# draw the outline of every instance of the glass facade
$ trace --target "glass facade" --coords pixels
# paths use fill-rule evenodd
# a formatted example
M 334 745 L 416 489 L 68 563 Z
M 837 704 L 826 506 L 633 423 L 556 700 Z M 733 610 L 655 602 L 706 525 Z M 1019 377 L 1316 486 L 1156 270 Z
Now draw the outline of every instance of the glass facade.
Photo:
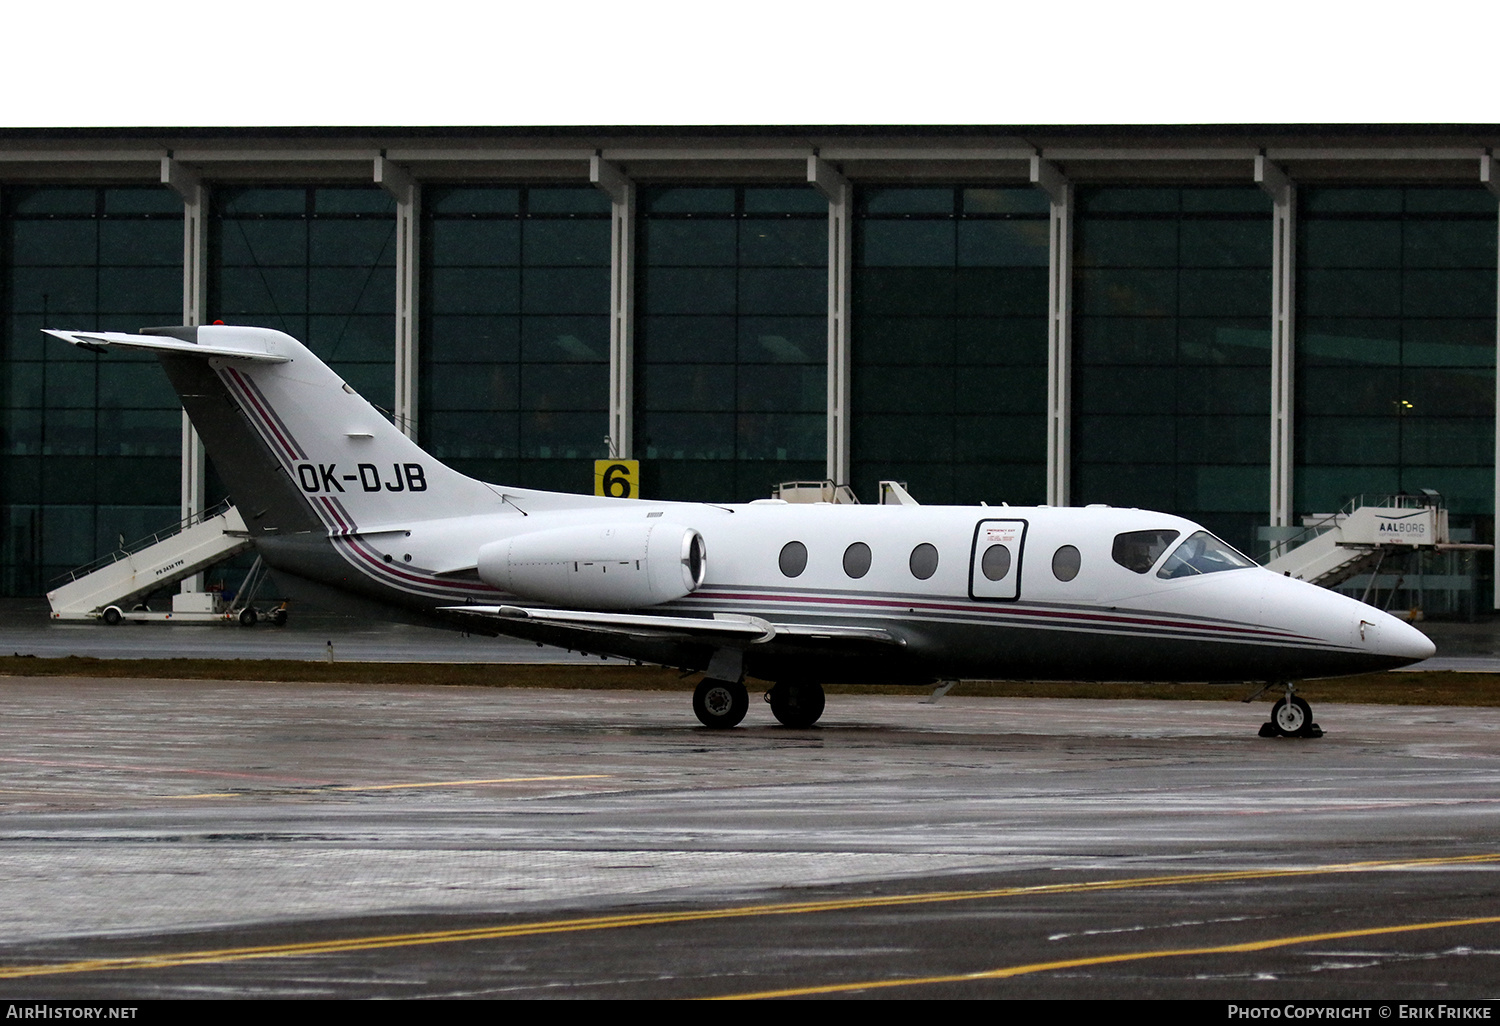
M 1257 187 L 1079 184 L 1074 191 L 1072 502 L 1156 508 L 1189 516 L 1249 552 L 1269 507 L 1272 203 Z M 1492 536 L 1495 474 L 1497 199 L 1480 185 L 1298 185 L 1296 210 L 1294 513 L 1331 512 L 1355 495 L 1434 489 L 1480 541 Z M 182 319 L 182 200 L 163 186 L 8 184 L 0 189 L 0 392 L 4 396 L 0 523 L 0 593 L 38 596 L 57 575 L 176 520 L 180 503 L 180 406 L 151 358 L 87 353 L 41 336 L 41 326 L 123 331 Z M 850 375 L 851 486 L 869 502 L 881 477 L 904 481 L 922 503 L 1045 502 L 1049 206 L 1040 188 L 949 183 L 854 187 Z M 766 496 L 776 482 L 826 476 L 828 203 L 805 183 L 642 184 L 636 189 L 634 449 L 647 497 L 737 502 Z M 607 194 L 586 184 L 471 182 L 424 183 L 418 232 L 417 439 L 439 459 L 482 480 L 586 493 L 609 426 L 611 212 Z M 209 182 L 207 318 L 276 327 L 300 338 L 380 408 L 393 407 L 397 245 L 395 201 L 375 185 L 314 186 Z
M 858 190 L 853 277 L 852 366 L 852 486 L 865 501 L 875 501 L 880 478 L 903 480 L 922 503 L 1044 503 L 1049 219 L 1046 195 L 1034 188 L 871 188 Z
M 420 365 L 419 440 L 433 455 L 466 473 L 490 482 L 576 492 L 591 490 L 593 459 L 607 457 L 611 224 L 609 198 L 595 188 L 454 188 L 429 188 L 424 192 Z
M 1246 552 L 1253 550 L 1256 526 L 1265 523 L 1269 498 L 1270 336 L 1272 236 L 1270 198 L 1257 188 L 1109 188 L 1077 189 L 1075 228 L 1073 501 L 1163 510 L 1195 519 Z
M 767 496 L 779 481 L 824 478 L 826 457 L 826 399 L 828 206 L 811 187 L 687 187 L 642 189 L 637 276 L 637 391 L 636 454 L 642 461 L 642 493 L 648 497 L 740 502 Z
M 276 328 L 299 339 L 374 404 L 390 411 L 394 394 L 394 308 L 396 228 L 394 200 L 377 187 L 224 187 L 211 190 L 208 320 Z
M 0 384 L 4 397 L 3 467 L 0 471 L 0 589 L 7 595 L 38 595 L 49 588 L 57 576 L 177 519 L 180 507 L 181 406 L 153 358 L 142 356 L 98 356 L 42 335 L 40 328 L 127 330 L 182 321 L 183 206 L 174 194 L 162 188 L 7 187 L 0 194 L 0 298 L 4 314 Z
M 1432 489 L 1441 492 L 1453 514 L 1490 516 L 1494 513 L 1496 300 L 1496 199 L 1482 188 L 1307 188 L 1300 189 L 1298 214 L 1296 444 L 1295 508 L 1301 513 L 1332 513 L 1354 495 Z

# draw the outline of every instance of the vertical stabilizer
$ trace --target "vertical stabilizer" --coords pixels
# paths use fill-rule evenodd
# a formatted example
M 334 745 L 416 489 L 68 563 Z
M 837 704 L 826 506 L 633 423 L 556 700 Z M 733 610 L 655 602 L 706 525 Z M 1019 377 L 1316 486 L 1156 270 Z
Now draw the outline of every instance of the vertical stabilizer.
M 207 363 L 245 419 L 285 473 L 292 489 L 304 498 L 333 534 L 409 525 L 414 521 L 501 511 L 505 502 L 494 489 L 444 466 L 424 452 L 333 371 L 295 339 L 270 329 L 221 326 L 200 327 L 198 343 L 214 346 L 246 344 L 252 334 L 273 353 L 289 358 L 283 363 L 252 363 L 228 357 L 211 357 Z
M 503 511 L 506 501 L 496 489 L 445 467 L 422 450 L 300 342 L 277 330 L 254 327 L 216 325 L 145 329 L 139 334 L 52 331 L 53 335 L 98 352 L 114 348 L 151 351 L 159 357 L 220 474 L 243 513 L 251 534 L 303 532 L 324 529 L 335 535 L 408 526 L 414 522 Z

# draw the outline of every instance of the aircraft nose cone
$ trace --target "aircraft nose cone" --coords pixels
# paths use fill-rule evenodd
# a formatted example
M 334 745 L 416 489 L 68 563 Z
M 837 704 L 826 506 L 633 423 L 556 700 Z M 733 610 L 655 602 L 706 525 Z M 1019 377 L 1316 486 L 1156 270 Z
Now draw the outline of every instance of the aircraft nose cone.
M 1372 611 L 1374 615 L 1363 615 L 1358 625 L 1359 637 L 1373 654 L 1400 660 L 1404 663 L 1415 663 L 1435 655 L 1436 647 L 1430 638 L 1408 623 L 1378 611 Z

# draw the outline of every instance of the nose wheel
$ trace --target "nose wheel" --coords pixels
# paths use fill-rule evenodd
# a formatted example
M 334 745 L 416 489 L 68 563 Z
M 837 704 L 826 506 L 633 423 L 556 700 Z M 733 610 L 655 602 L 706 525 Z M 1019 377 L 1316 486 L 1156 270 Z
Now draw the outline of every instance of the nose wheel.
M 1287 694 L 1273 705 L 1269 721 L 1263 724 L 1259 732 L 1260 737 L 1293 737 L 1316 738 L 1323 736 L 1323 731 L 1313 720 L 1310 705 L 1304 700 L 1294 694 L 1294 686 L 1289 682 L 1284 684 Z

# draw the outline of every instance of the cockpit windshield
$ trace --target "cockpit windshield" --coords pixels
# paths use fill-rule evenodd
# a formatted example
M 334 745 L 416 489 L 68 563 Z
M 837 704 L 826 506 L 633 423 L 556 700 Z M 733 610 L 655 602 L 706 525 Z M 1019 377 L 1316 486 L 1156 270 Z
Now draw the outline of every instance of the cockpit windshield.
M 1164 529 L 1128 532 L 1117 535 L 1113 541 L 1112 556 L 1115 562 L 1138 574 L 1148 574 L 1158 559 L 1179 536 L 1179 531 Z
M 1256 566 L 1254 562 L 1206 531 L 1198 531 L 1191 535 L 1176 548 L 1163 564 L 1156 576 L 1165 579 L 1172 579 Z

